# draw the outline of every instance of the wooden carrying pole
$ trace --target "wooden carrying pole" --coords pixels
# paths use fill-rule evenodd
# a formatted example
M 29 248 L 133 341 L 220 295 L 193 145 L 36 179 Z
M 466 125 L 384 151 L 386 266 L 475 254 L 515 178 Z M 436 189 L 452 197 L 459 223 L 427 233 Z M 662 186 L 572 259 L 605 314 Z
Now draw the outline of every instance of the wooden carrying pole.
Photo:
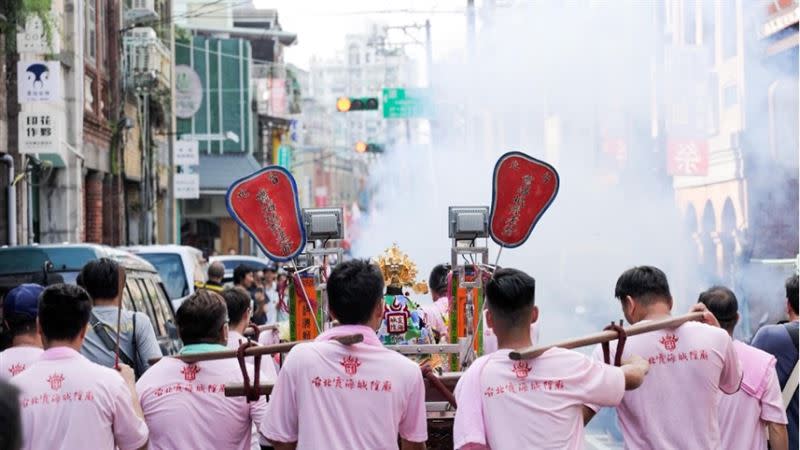
M 212 352 L 167 356 L 187 363 L 194 363 L 204 361 L 237 358 L 237 350 L 214 351 Z M 244 353 L 244 357 L 272 354 L 289 352 L 295 346 L 302 343 L 313 342 L 309 340 L 303 340 L 263 346 L 255 346 L 245 349 Z M 345 345 L 352 345 L 363 341 L 363 335 L 359 334 L 354 334 L 331 338 Z M 154 358 L 148 361 L 152 366 L 162 358 Z
M 548 350 L 555 347 L 570 349 L 608 342 L 618 338 L 617 332 L 613 331 L 605 331 L 598 333 L 549 345 L 536 347 L 532 347 L 510 352 L 509 357 L 514 360 L 534 359 Z M 691 321 L 700 321 L 704 315 L 701 311 L 692 313 L 660 320 L 650 321 L 632 326 L 624 329 L 626 336 L 631 336 L 664 329 L 676 328 L 685 323 Z

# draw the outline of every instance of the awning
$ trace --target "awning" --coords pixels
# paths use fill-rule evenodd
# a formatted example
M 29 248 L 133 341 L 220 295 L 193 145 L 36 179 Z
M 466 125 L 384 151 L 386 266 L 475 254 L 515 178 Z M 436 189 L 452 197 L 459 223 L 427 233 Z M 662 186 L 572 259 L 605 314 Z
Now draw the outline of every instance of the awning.
M 236 180 L 252 173 L 262 168 L 250 153 L 230 153 L 220 155 L 201 154 L 199 168 L 200 182 L 200 194 L 211 195 L 221 195 L 226 193 L 229 186 Z

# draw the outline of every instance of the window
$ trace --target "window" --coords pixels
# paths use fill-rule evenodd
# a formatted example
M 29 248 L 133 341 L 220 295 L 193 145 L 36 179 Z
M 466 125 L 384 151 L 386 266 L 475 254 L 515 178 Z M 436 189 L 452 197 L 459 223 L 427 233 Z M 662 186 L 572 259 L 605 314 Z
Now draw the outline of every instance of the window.
M 723 87 L 723 108 L 727 109 L 736 106 L 738 103 L 738 96 L 737 87 L 734 83 Z
M 155 328 L 160 336 L 164 336 L 167 335 L 166 325 L 167 319 L 164 314 L 160 299 L 153 284 L 152 280 L 148 279 L 140 279 L 139 281 L 142 291 L 147 294 L 145 298 L 151 319 Z
M 684 42 L 688 45 L 697 45 L 697 40 L 696 35 L 697 17 L 696 4 L 695 0 L 684 0 Z
M 100 49 L 100 59 L 99 64 L 102 70 L 107 70 L 106 66 L 108 59 L 108 44 L 109 36 L 106 35 L 106 33 L 101 33 L 101 37 L 98 42 Z M 103 28 L 106 24 L 106 0 L 99 0 L 100 12 L 99 22 Z
M 723 59 L 727 59 L 736 56 L 737 52 L 737 32 L 738 28 L 737 21 L 737 17 L 736 2 L 723 2 L 719 4 L 722 9 L 722 21 L 721 25 L 722 33 L 722 43 L 723 45 L 722 52 Z
M 348 57 L 349 65 L 359 65 L 360 63 L 358 46 L 352 44 L 349 48 L 349 55 Z
M 703 39 L 702 43 L 709 55 L 709 59 L 712 65 L 715 63 L 716 51 L 715 44 L 716 46 L 716 23 L 715 4 L 714 0 L 704 0 L 703 5 L 702 38 Z
M 143 294 L 140 289 L 140 288 L 135 279 L 130 278 L 126 281 L 126 285 L 130 293 L 130 296 L 136 311 L 141 312 L 147 314 L 147 310 L 144 301 Z
M 85 31 L 84 44 L 85 58 L 94 63 L 96 61 L 97 51 L 97 37 L 96 22 L 97 18 L 96 7 L 96 0 L 85 0 Z
M 178 299 L 189 295 L 189 287 L 181 258 L 179 254 L 158 253 L 142 253 L 137 254 L 155 266 L 159 274 L 171 299 Z

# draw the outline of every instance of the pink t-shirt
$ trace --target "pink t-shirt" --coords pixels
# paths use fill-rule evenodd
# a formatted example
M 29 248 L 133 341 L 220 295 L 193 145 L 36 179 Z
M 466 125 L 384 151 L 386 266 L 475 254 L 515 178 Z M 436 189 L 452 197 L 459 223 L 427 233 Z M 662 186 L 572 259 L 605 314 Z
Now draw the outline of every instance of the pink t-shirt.
M 481 358 L 486 363 L 471 366 L 456 386 L 456 395 L 459 408 L 455 417 L 454 442 L 456 449 L 470 444 L 485 444 L 494 449 L 582 449 L 584 431 L 582 410 L 585 403 L 590 402 L 614 407 L 620 402 L 625 391 L 625 377 L 620 368 L 602 364 L 574 351 L 555 348 L 532 360 L 514 361 L 508 358 L 510 350 L 502 349 Z M 482 408 L 484 433 L 460 422 L 476 412 L 472 408 Z M 480 377 L 480 392 L 467 392 L 461 382 L 476 375 Z
M 297 449 L 364 449 L 377 450 L 398 448 L 398 435 L 407 441 L 422 442 L 427 441 L 427 430 L 424 385 L 420 369 L 414 362 L 397 353 L 383 348 L 374 331 L 367 327 L 345 325 L 328 330 L 317 338 L 316 342 L 296 345 L 288 355 L 270 399 L 270 408 L 259 430 L 264 437 L 272 441 L 288 443 L 297 442 Z M 364 334 L 364 342 L 349 346 L 330 341 L 331 337 L 355 333 Z
M 137 416 L 134 410 L 130 391 L 121 375 L 114 370 L 92 363 L 78 352 L 68 347 L 55 347 L 45 351 L 37 362 L 10 381 L 22 391 L 20 398 L 24 441 L 23 449 L 112 449 L 116 446 L 121 450 L 138 449 L 146 443 L 148 438 L 148 429 L 144 421 Z
M 720 394 L 719 417 L 722 448 L 726 450 L 767 450 L 766 426 L 768 422 L 783 424 L 788 422 L 782 399 L 781 391 L 775 368 L 775 359 L 772 355 L 738 341 L 732 341 L 746 379 L 757 380 L 763 389 L 757 389 L 751 394 L 746 391 L 743 380 L 742 389 L 731 395 Z
M 448 329 L 446 325 L 447 317 L 449 313 L 449 301 L 447 297 L 438 298 L 434 303 L 420 307 L 424 314 L 424 321 L 429 328 L 438 332 L 442 336 L 446 338 L 448 335 Z
M 244 397 L 224 397 L 224 385 L 233 383 L 242 384 L 242 375 L 236 359 L 207 361 L 189 365 L 174 358 L 164 358 L 145 372 L 137 383 L 137 389 L 145 418 L 150 429 L 150 449 L 156 450 L 217 448 L 248 450 L 251 446 L 251 423 L 261 423 L 267 406 L 263 395 L 258 401 L 248 403 Z M 264 381 L 273 382 L 274 378 Z
M 30 346 L 18 346 L 9 348 L 4 351 L 0 352 L 0 379 L 7 380 L 19 374 L 34 362 L 39 359 L 43 352 L 42 348 Z
M 649 361 L 650 369 L 641 386 L 634 390 L 626 392 L 621 403 L 617 408 L 618 418 L 624 438 L 626 449 L 684 450 L 689 449 L 720 449 L 720 439 L 717 404 L 719 392 L 734 393 L 739 389 L 742 374 L 730 337 L 724 330 L 697 322 L 688 322 L 675 329 L 666 329 L 629 337 L 625 345 L 623 360 L 635 354 Z M 594 353 L 595 358 L 602 360 L 602 349 L 598 346 Z M 616 349 L 616 340 L 610 344 L 610 354 L 613 359 Z M 596 411 L 600 408 L 596 405 L 589 405 Z

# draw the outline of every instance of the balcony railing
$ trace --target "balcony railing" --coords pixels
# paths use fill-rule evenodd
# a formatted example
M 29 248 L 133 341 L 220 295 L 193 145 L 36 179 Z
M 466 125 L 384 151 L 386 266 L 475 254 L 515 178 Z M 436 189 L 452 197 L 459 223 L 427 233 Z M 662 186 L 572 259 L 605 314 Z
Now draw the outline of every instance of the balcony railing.
M 172 56 L 169 50 L 157 36 L 155 31 L 148 27 L 140 27 L 130 30 L 123 39 L 125 66 L 126 86 L 130 89 L 139 89 L 170 90 L 170 73 L 172 61 Z

